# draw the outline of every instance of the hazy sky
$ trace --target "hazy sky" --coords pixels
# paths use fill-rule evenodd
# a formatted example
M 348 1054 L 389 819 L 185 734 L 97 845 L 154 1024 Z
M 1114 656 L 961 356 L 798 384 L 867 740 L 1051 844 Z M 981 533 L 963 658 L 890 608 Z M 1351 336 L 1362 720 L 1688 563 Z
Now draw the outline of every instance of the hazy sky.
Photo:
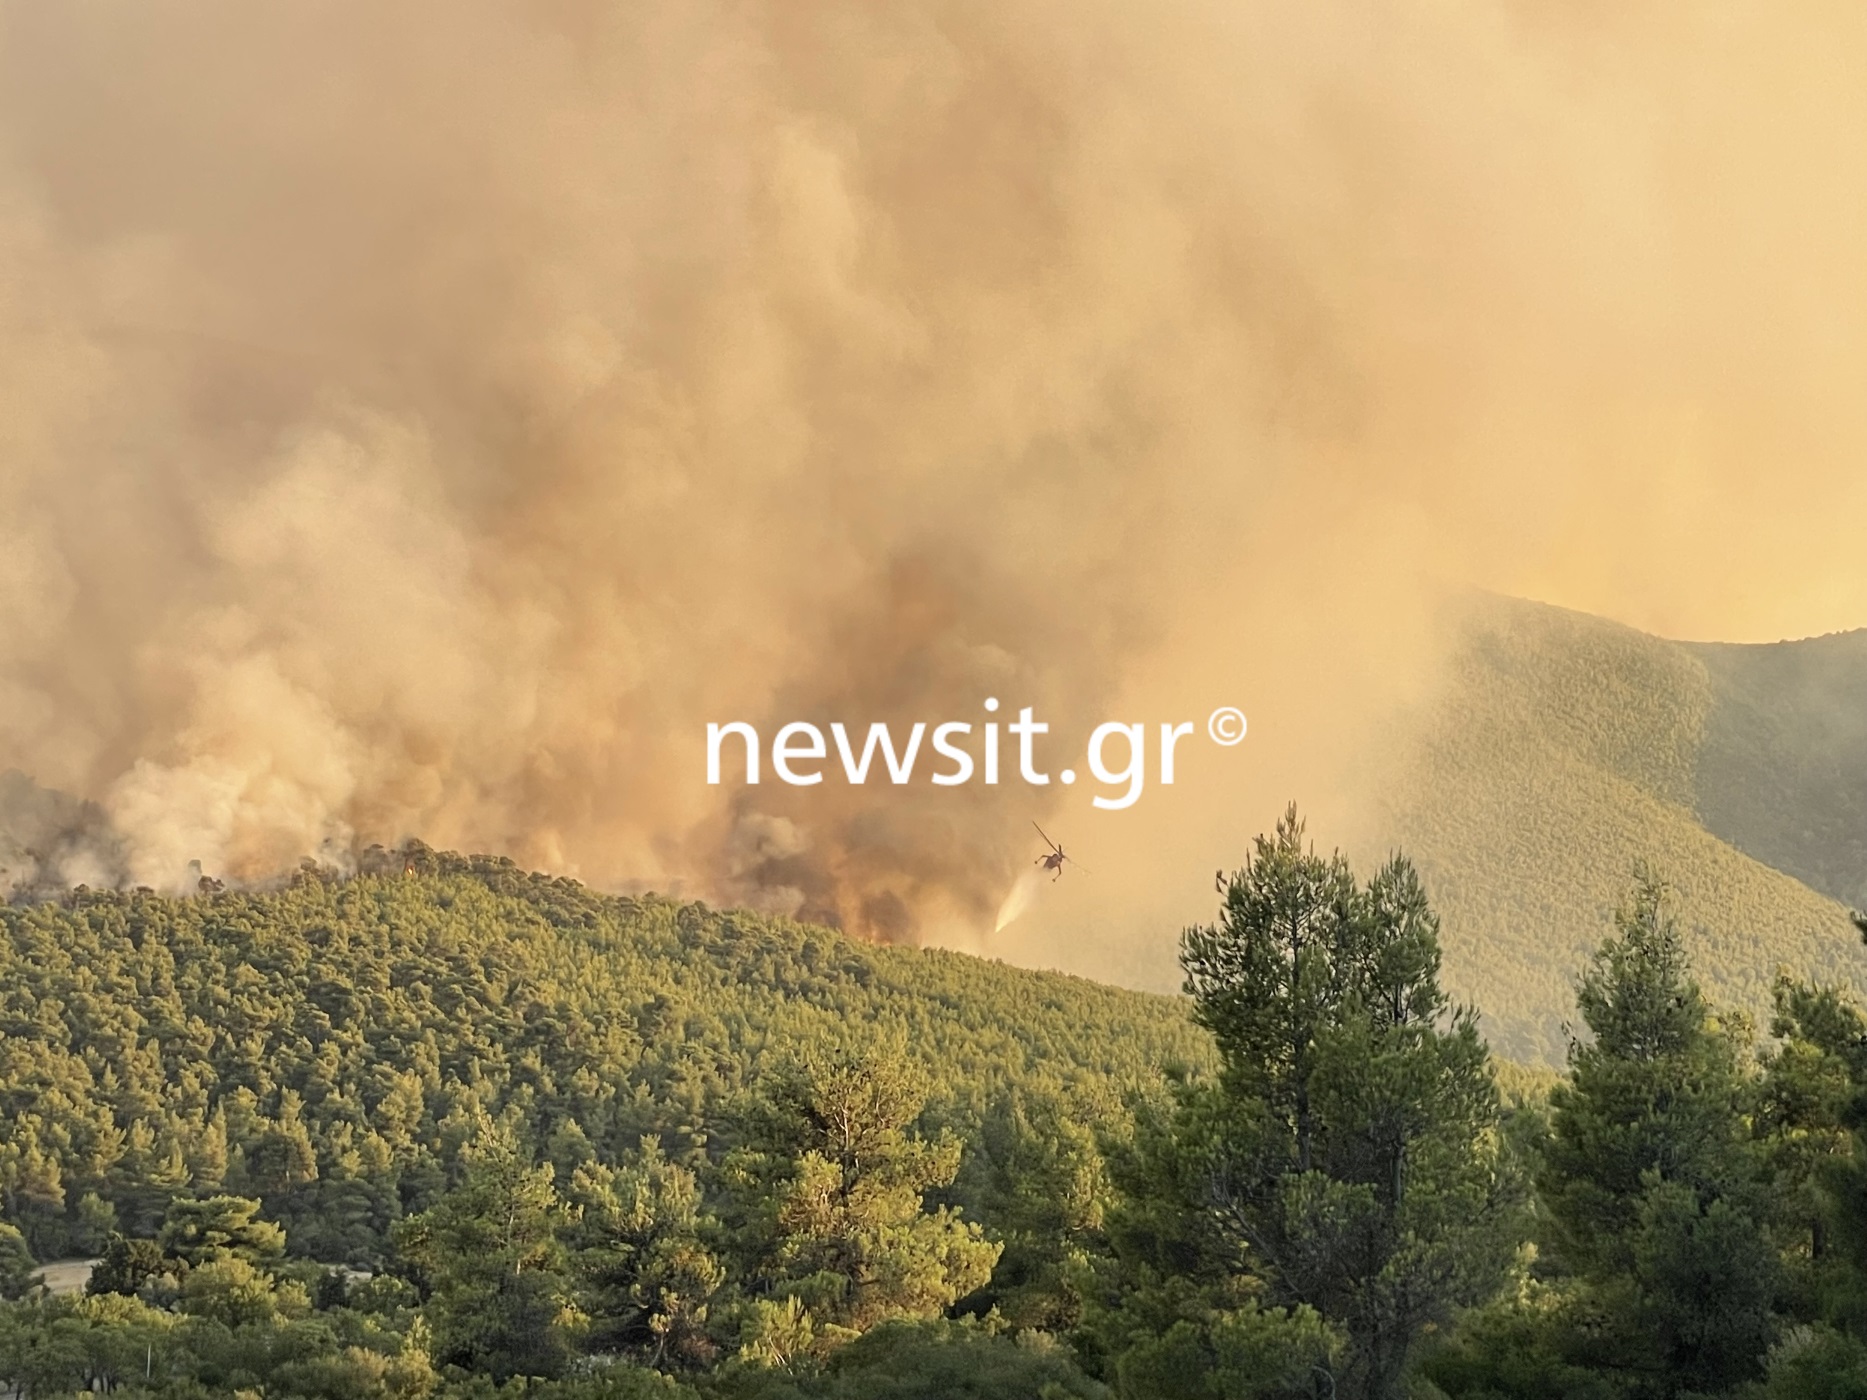
M 1682 637 L 1767 639 L 1867 624 L 1867 260 L 1867 14 L 1858 5 L 1280 2 L 703 3 L 73 4 L 0 6 L 0 764 L 103 804 L 120 842 L 67 854 L 63 876 L 182 886 L 189 867 L 250 879 L 378 839 L 496 850 L 608 886 L 650 886 L 840 919 L 851 927 L 1117 971 L 1294 794 L 1351 825 L 1359 767 L 1395 703 L 1431 693 L 1433 600 L 1469 584 L 1532 595 Z M 1253 717 L 1246 745 L 1184 749 L 1180 782 L 1121 813 L 1091 811 L 1088 789 L 706 786 L 705 722 L 980 720 L 984 695 L 1038 707 L 1070 748 L 1097 719 L 1192 720 L 1227 702 Z M 1081 850 L 1092 876 L 1057 886 L 1013 939 L 981 935 L 1030 850 L 1032 817 Z

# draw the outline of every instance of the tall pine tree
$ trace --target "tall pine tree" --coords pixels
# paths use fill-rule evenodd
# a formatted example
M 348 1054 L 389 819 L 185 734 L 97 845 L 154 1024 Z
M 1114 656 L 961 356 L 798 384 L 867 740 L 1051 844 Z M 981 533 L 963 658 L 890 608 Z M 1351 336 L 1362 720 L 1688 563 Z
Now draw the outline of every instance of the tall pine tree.
M 1644 873 L 1578 988 L 1578 1004 L 1592 1037 L 1571 1046 L 1569 1082 L 1553 1091 L 1551 1131 L 1539 1184 L 1556 1257 L 1592 1288 L 1604 1322 L 1603 1369 L 1620 1372 L 1643 1393 L 1670 1395 L 1724 1391 L 1758 1375 L 1774 1329 L 1771 1306 L 1778 1278 L 1761 1157 L 1748 1123 L 1755 1087 L 1743 1073 L 1743 1036 L 1715 1019 L 1694 982 L 1660 882 Z
M 1441 988 L 1437 923 L 1413 867 L 1397 856 L 1362 888 L 1341 856 L 1317 856 L 1293 807 L 1227 885 L 1219 922 L 1184 935 L 1182 960 L 1198 1020 L 1213 1031 L 1223 1060 L 1221 1083 L 1205 1102 L 1191 1102 L 1183 1121 L 1188 1147 L 1203 1157 L 1204 1170 L 1193 1174 L 1221 1231 L 1236 1242 L 1239 1267 L 1261 1276 L 1276 1302 L 1312 1306 L 1347 1338 L 1336 1394 L 1380 1400 L 1403 1393 L 1407 1362 L 1425 1328 L 1496 1292 L 1511 1261 L 1520 1191 L 1499 1147 L 1499 1099 L 1472 1011 L 1451 1006 Z

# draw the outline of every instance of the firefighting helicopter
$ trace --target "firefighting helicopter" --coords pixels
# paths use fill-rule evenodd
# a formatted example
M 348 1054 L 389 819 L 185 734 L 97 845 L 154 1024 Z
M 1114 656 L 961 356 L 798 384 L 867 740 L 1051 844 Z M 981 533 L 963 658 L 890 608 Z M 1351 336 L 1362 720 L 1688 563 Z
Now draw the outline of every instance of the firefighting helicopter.
M 1051 849 L 1049 854 L 1039 858 L 1034 863 L 1040 865 L 1046 870 L 1053 871 L 1053 883 L 1060 877 L 1063 864 L 1066 860 L 1080 870 L 1088 873 L 1074 858 L 1066 856 L 1061 846 L 1051 840 L 1033 820 L 1033 826 L 1037 829 L 1040 836 Z

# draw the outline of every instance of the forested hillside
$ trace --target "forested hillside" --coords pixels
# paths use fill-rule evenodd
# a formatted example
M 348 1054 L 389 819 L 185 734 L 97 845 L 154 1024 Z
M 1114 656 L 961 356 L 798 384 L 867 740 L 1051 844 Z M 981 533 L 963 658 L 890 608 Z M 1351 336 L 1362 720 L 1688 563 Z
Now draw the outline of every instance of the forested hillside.
M 1449 985 L 1485 1008 L 1487 1034 L 1504 1054 L 1556 1065 L 1565 1056 L 1573 980 L 1637 867 L 1661 871 L 1672 886 L 1695 963 L 1715 997 L 1763 1019 L 1777 966 L 1867 988 L 1867 956 L 1839 901 L 1867 881 L 1867 837 L 1852 815 L 1867 808 L 1866 698 L 1867 633 L 1766 647 L 1710 647 L 1669 642 L 1593 617 L 1517 600 L 1486 598 L 1470 606 L 1445 686 L 1411 758 L 1387 782 L 1385 831 L 1417 861 L 1444 919 Z
M 730 1147 L 734 1109 L 749 1084 L 804 1054 L 893 1044 L 928 1080 L 922 1128 L 980 1140 L 982 1125 L 1024 1113 L 1119 1118 L 1126 1096 L 1159 1092 L 1163 1066 L 1206 1064 L 1211 1050 L 1176 1001 L 952 954 L 869 946 L 821 928 L 658 900 L 609 897 L 499 861 L 415 853 L 411 873 L 343 881 L 306 874 L 281 891 L 189 897 L 80 893 L 60 902 L 0 907 L 0 1203 L 42 1258 L 99 1248 L 111 1229 L 152 1234 L 175 1190 L 261 1195 L 300 1253 L 337 1263 L 378 1264 L 391 1223 L 442 1189 L 476 1113 L 483 1111 L 539 1144 L 565 1175 L 593 1155 L 613 1160 L 652 1134 L 677 1162 Z M 990 1161 L 974 1153 L 951 1194 L 974 1206 L 989 1187 Z
M 1587 1033 L 1556 1078 L 1500 1064 L 1442 983 L 1439 922 L 1413 865 L 1396 856 L 1365 877 L 1311 843 L 1294 809 L 1222 880 L 1215 920 L 1182 935 L 1186 1000 L 1145 996 L 941 952 L 868 947 L 828 930 L 660 900 L 609 897 L 499 861 L 409 849 L 358 879 L 310 870 L 273 893 L 73 894 L 0 910 L 0 1389 L 23 1400 L 103 1392 L 161 1400 L 1096 1400 L 1788 1400 L 1867 1393 L 1867 1234 L 1861 1214 L 1867 1020 L 1846 993 L 1791 976 L 1775 983 L 1767 1042 L 1700 992 L 1663 883 L 1630 881 L 1569 1002 Z M 98 1256 L 82 1295 L 51 1296 L 34 1282 L 36 1262 L 75 1252 Z

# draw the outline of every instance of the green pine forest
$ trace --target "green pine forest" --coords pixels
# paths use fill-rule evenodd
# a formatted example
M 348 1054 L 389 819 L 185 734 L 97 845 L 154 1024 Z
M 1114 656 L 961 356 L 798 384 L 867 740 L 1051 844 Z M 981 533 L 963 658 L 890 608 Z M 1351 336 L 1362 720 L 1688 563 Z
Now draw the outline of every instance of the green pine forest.
M 868 946 L 821 928 L 663 899 L 608 896 L 495 859 L 410 849 L 353 879 L 311 868 L 272 892 L 95 893 L 0 907 L 0 1394 L 33 1400 L 82 1392 L 165 1397 L 666 1397 L 670 1400 L 926 1397 L 1308 1397 L 1835 1397 L 1867 1395 L 1867 1017 L 1824 967 L 1779 974 L 1762 1021 L 1711 992 L 1663 870 L 1635 869 L 1566 992 L 1575 1032 L 1558 1070 L 1520 1067 L 1488 1046 L 1483 1008 L 1451 997 L 1429 888 L 1404 855 L 1358 871 L 1307 832 L 1295 809 L 1240 857 L 1209 922 L 1182 934 L 1183 998 L 1152 996 L 936 951 Z M 96 1259 L 81 1291 L 41 1287 L 39 1264 Z

